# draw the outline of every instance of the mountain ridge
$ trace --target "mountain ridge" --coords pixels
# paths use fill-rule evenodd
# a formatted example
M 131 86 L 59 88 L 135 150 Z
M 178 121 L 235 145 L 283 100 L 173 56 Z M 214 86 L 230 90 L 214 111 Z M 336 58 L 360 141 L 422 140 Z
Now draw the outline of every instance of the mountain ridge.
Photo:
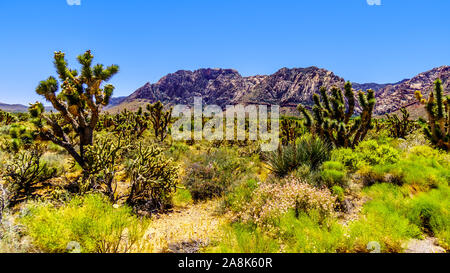
M 294 108 L 300 103 L 308 105 L 313 105 L 312 95 L 318 92 L 321 86 L 329 88 L 333 86 L 343 88 L 345 80 L 327 69 L 312 66 L 304 68 L 282 68 L 270 75 L 241 76 L 237 70 L 217 68 L 205 68 L 192 71 L 188 70 L 181 70 L 168 74 L 155 83 L 147 83 L 125 98 L 120 103 L 110 109 L 114 112 L 124 108 L 135 110 L 141 105 L 159 100 L 169 105 L 182 104 L 192 105 L 194 96 L 201 96 L 205 104 L 214 104 L 224 107 L 230 104 L 277 104 L 283 107 Z M 416 104 L 414 92 L 420 90 L 424 95 L 428 95 L 436 78 L 441 78 L 447 94 L 450 83 L 450 66 L 441 66 L 418 74 L 410 79 L 405 79 L 395 83 L 382 84 L 374 83 L 352 83 L 355 90 L 366 90 L 370 88 L 376 91 L 377 102 L 374 113 L 378 115 L 394 112 L 404 106 L 410 106 Z

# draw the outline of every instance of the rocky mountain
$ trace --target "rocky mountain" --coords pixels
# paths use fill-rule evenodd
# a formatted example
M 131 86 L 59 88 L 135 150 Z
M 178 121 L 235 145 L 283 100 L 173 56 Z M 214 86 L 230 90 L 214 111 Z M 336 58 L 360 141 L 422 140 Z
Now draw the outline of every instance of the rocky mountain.
M 438 77 L 442 80 L 444 89 L 447 94 L 450 90 L 450 66 L 440 66 L 442 67 L 435 68 L 426 72 L 421 73 L 411 79 L 403 81 L 398 84 L 388 85 L 380 90 L 376 93 L 377 103 L 375 111 L 376 114 L 381 114 L 393 112 L 404 106 L 408 107 L 417 104 L 414 93 L 417 91 L 421 91 L 424 96 L 428 97 L 429 93 L 433 90 L 434 82 Z
M 334 86 L 343 87 L 346 80 L 325 69 L 314 67 L 307 68 L 283 68 L 271 75 L 262 75 L 246 77 L 241 76 L 236 70 L 228 69 L 201 69 L 194 71 L 181 70 L 163 77 L 156 84 L 147 83 L 128 97 L 117 100 L 118 105 L 112 108 L 120 109 L 127 108 L 133 110 L 143 104 L 159 100 L 166 104 L 185 104 L 192 105 L 194 96 L 199 96 L 203 98 L 205 104 L 216 104 L 222 107 L 231 104 L 277 104 L 283 107 L 292 108 L 296 107 L 299 103 L 312 105 L 312 95 L 318 92 L 321 86 L 329 87 Z M 408 106 L 415 103 L 414 92 L 420 89 L 426 96 L 432 89 L 435 78 L 441 78 L 444 83 L 444 88 L 448 89 L 450 82 L 450 66 L 443 66 L 420 74 L 410 79 L 391 84 L 364 83 L 366 84 L 352 83 L 355 90 L 363 90 L 372 89 L 376 91 L 377 102 L 375 112 L 380 115 L 397 110 L 403 106 Z

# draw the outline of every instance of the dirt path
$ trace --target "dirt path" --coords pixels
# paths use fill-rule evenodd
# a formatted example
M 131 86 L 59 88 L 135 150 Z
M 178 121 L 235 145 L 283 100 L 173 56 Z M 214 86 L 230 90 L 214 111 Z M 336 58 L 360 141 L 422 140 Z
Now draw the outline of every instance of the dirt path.
M 198 252 L 201 247 L 205 246 L 210 242 L 212 238 L 218 234 L 219 226 L 225 220 L 219 215 L 215 214 L 215 210 L 218 204 L 218 200 L 213 200 L 202 203 L 191 205 L 189 207 L 176 209 L 171 213 L 159 216 L 154 218 L 146 234 L 147 241 L 146 251 L 156 253 L 166 252 L 185 253 L 193 253 Z
M 413 239 L 407 242 L 404 247 L 405 247 L 405 253 L 446 253 L 445 249 L 444 249 L 436 244 L 436 239 L 434 238 L 426 238 L 422 240 Z

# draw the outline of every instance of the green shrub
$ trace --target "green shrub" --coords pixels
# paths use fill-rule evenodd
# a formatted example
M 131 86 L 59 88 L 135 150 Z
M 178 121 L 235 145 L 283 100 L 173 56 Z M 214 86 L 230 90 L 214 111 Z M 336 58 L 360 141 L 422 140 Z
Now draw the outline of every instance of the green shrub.
M 100 195 L 90 195 L 82 197 L 76 197 L 69 203 L 61 207 L 57 207 L 47 204 L 33 204 L 29 206 L 29 212 L 20 221 L 25 225 L 27 233 L 32 238 L 34 243 L 41 251 L 51 253 L 61 253 L 70 251 L 68 247 L 79 244 L 82 252 L 89 253 L 95 252 L 100 253 L 108 253 L 129 252 L 139 250 L 139 245 L 140 241 L 143 237 L 148 224 L 145 220 L 142 221 L 133 216 L 129 207 L 114 208 L 105 198 Z
M 339 186 L 334 186 L 331 188 L 331 192 L 336 196 L 338 201 L 341 202 L 343 202 L 345 197 L 345 192 L 343 188 Z
M 242 211 L 247 203 L 251 201 L 252 195 L 254 191 L 258 186 L 257 180 L 253 179 L 249 179 L 240 184 L 236 187 L 226 196 L 225 201 L 225 206 L 235 213 Z
M 345 230 L 336 220 L 330 219 L 324 223 L 315 221 L 315 219 L 309 215 L 302 213 L 296 216 L 296 212 L 292 210 L 281 217 L 279 225 L 281 237 L 282 237 L 285 244 L 285 251 L 289 253 L 326 253 L 345 252 L 347 248 L 345 234 Z
M 431 157 L 426 157 L 410 154 L 410 155 L 393 164 L 383 165 L 377 165 L 366 169 L 363 173 L 363 180 L 367 186 L 376 183 L 381 183 L 385 182 L 399 185 L 408 184 L 420 190 L 425 191 L 431 188 L 435 188 L 440 185 L 447 185 L 450 180 L 450 169 L 446 166 L 441 164 L 438 159 Z
M 174 142 L 170 148 L 169 147 L 168 154 L 176 161 L 178 161 L 182 156 L 184 154 L 189 150 L 189 146 L 184 143 L 180 142 Z
M 223 235 L 220 239 L 220 241 L 215 242 L 205 250 L 205 252 L 222 253 L 278 253 L 280 250 L 280 246 L 278 242 L 253 225 L 238 223 L 223 226 Z
M 431 236 L 437 237 L 442 245 L 449 249 L 450 245 L 450 188 L 447 186 L 444 186 L 434 189 L 426 193 L 421 193 L 413 199 L 410 205 L 407 209 L 408 216 L 411 221 L 422 229 L 426 233 Z
M 320 172 L 320 174 L 321 184 L 326 186 L 329 188 L 331 188 L 336 185 L 342 187 L 346 186 L 347 182 L 347 174 L 345 166 L 340 162 L 333 161 L 324 162 L 324 163 Z
M 330 145 L 323 142 L 320 138 L 309 136 L 303 136 L 294 144 L 290 144 L 286 146 L 283 146 L 277 151 L 270 153 L 268 157 L 268 162 L 270 170 L 279 177 L 284 177 L 301 166 L 305 165 L 309 166 L 312 170 L 316 170 L 320 167 L 322 163 L 328 160 L 330 156 Z
M 331 156 L 332 160 L 341 162 L 352 170 L 356 170 L 364 166 L 371 166 L 380 164 L 382 165 L 387 164 L 391 164 L 397 162 L 400 158 L 400 152 L 386 144 L 379 145 L 375 140 L 362 141 L 354 150 L 348 148 L 346 149 L 338 149 L 333 151 Z
M 373 186 L 366 190 L 366 193 L 372 200 L 366 203 L 363 208 L 362 215 L 358 220 L 350 223 L 349 228 L 349 245 L 352 246 L 354 251 L 361 252 L 368 252 L 367 246 L 369 242 L 376 242 L 380 244 L 381 252 L 401 252 L 403 243 L 412 238 L 419 238 L 421 235 L 420 229 L 409 221 L 404 213 L 404 209 L 407 205 L 407 197 L 408 193 L 403 192 L 402 188 L 389 184 L 380 184 Z

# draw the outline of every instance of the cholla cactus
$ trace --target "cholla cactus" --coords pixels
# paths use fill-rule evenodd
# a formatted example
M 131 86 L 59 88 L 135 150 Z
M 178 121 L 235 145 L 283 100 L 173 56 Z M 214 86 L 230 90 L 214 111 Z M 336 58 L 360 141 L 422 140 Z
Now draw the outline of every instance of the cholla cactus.
M 449 105 L 450 101 L 450 97 L 443 98 L 443 89 L 441 80 L 437 79 L 435 82 L 435 92 L 431 92 L 428 99 L 424 99 L 420 91 L 416 91 L 415 95 L 417 99 L 422 104 L 426 106 L 426 110 L 428 118 L 428 126 L 423 130 L 428 139 L 437 147 L 444 150 L 449 151 L 450 149 L 450 107 Z
M 17 120 L 15 116 L 7 112 L 0 110 L 0 124 L 9 125 L 17 121 Z
M 92 67 L 93 56 L 90 51 L 86 51 L 83 55 L 78 56 L 78 60 L 81 65 L 81 72 L 79 75 L 78 71 L 69 69 L 65 58 L 65 54 L 61 52 L 55 52 L 54 57 L 54 63 L 61 82 L 61 92 L 57 93 L 59 86 L 56 78 L 50 76 L 46 81 L 41 81 L 35 92 L 43 96 L 49 101 L 58 112 L 58 114 L 49 115 L 45 114 L 41 103 L 36 103 L 30 107 L 30 114 L 38 119 L 34 121 L 39 128 L 42 136 L 65 149 L 84 170 L 90 167 L 86 165 L 84 153 L 86 146 L 92 145 L 93 141 L 94 131 L 97 125 L 101 108 L 109 103 L 114 87 L 110 84 L 102 86 L 103 82 L 110 80 L 119 70 L 118 65 L 112 65 L 106 68 L 102 65 L 98 64 Z
M 168 134 L 168 128 L 171 122 L 172 116 L 172 108 L 171 108 L 167 111 L 164 110 L 164 108 L 163 104 L 159 101 L 155 103 L 147 105 L 147 110 L 149 111 L 150 115 L 149 117 L 152 124 L 155 135 L 155 137 L 161 141 L 164 141 Z
M 309 111 L 303 106 L 299 104 L 298 109 L 304 116 L 306 120 L 305 125 L 315 134 L 321 138 L 337 147 L 355 147 L 358 143 L 364 139 L 371 126 L 372 115 L 375 103 L 374 90 L 367 90 L 367 94 L 361 91 L 357 94 L 362 111 L 360 116 L 352 120 L 355 107 L 355 100 L 351 82 L 345 83 L 345 98 L 341 89 L 334 87 L 331 90 L 331 98 L 324 87 L 320 89 L 320 95 L 314 94 L 313 99 L 315 104 L 312 110 L 312 116 Z M 347 111 L 346 106 L 346 98 L 347 104 Z
M 122 137 L 131 141 L 137 140 L 142 137 L 144 133 L 149 127 L 149 113 L 144 113 L 140 107 L 138 112 L 132 112 L 125 109 L 118 114 L 114 115 L 101 115 L 97 128 L 100 130 L 106 129 L 105 130 L 113 132 L 120 137 Z

